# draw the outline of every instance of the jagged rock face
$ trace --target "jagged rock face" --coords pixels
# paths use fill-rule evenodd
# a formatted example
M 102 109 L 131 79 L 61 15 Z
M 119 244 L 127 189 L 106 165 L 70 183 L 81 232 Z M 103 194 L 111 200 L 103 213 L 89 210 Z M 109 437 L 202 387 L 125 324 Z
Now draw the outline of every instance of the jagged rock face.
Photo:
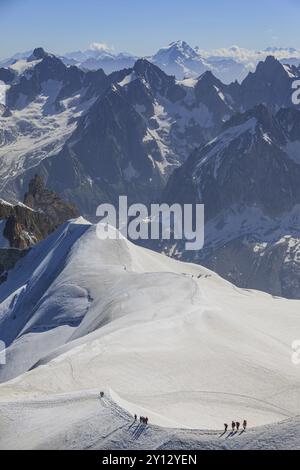
M 79 216 L 79 212 L 75 205 L 63 201 L 57 193 L 46 188 L 43 178 L 37 174 L 29 183 L 29 189 L 24 198 L 24 204 L 31 208 L 35 211 L 40 212 L 51 221 L 50 224 L 56 228 L 65 221 Z
M 111 79 L 106 76 L 102 70 L 91 72 L 85 72 L 73 67 L 67 67 L 57 58 L 50 54 L 36 50 L 29 59 L 19 61 L 12 65 L 14 78 L 10 85 L 2 85 L 0 96 L 4 93 L 4 103 L 0 105 L 0 155 L 1 163 L 0 192 L 2 197 L 7 200 L 20 200 L 27 189 L 30 180 L 36 172 L 47 176 L 47 172 L 39 162 L 47 161 L 58 154 L 75 129 L 79 119 L 111 85 Z M 62 192 L 59 186 L 59 178 L 65 179 L 61 167 L 57 171 L 55 185 Z M 81 177 L 86 182 L 85 175 Z M 22 165 L 18 162 L 22 159 Z M 74 172 L 72 167 L 71 176 Z
M 48 96 L 48 102 L 50 101 L 53 106 L 52 113 L 62 111 L 64 108 L 63 100 L 71 97 L 78 92 L 81 96 L 82 100 L 87 100 L 95 95 L 100 96 L 103 91 L 110 85 L 110 81 L 102 70 L 85 72 L 74 66 L 67 67 L 60 59 L 53 55 L 47 53 L 41 48 L 37 48 L 27 60 L 27 64 L 25 64 L 23 73 L 16 77 L 16 73 L 9 69 L 0 69 L 0 75 L 5 83 L 13 83 L 6 95 L 7 106 L 11 109 L 22 109 L 35 100 L 39 95 Z
M 87 115 L 81 120 L 76 130 L 66 145 L 51 165 L 44 161 L 42 167 L 47 176 L 47 183 L 78 204 L 84 212 L 94 215 L 97 205 L 104 201 L 116 202 L 119 194 L 127 194 L 130 200 L 146 202 L 157 197 L 163 186 L 163 177 L 158 167 L 162 159 L 159 148 L 155 140 L 143 141 L 147 134 L 147 128 L 144 121 L 140 115 L 117 88 L 112 88 L 110 92 L 94 104 Z
M 83 103 L 95 96 L 98 97 L 108 88 L 111 82 L 102 70 L 85 72 L 74 66 L 67 67 L 60 59 L 51 54 L 46 53 L 42 48 L 34 49 L 33 54 L 29 57 L 23 66 L 24 71 L 17 74 L 14 70 L 6 69 L 0 69 L 0 79 L 11 84 L 6 94 L 6 103 L 9 109 L 13 110 L 16 109 L 21 110 L 27 107 L 37 99 L 42 96 L 47 98 L 43 111 L 44 114 L 53 114 L 62 112 L 66 106 L 64 100 L 79 95 L 76 99 Z
M 102 202 L 115 202 L 120 194 L 126 194 L 131 201 L 149 202 L 157 200 L 171 171 L 185 160 L 193 149 L 202 145 L 217 133 L 224 121 L 234 113 L 234 87 L 225 87 L 211 75 L 200 77 L 201 84 L 197 85 L 197 80 L 191 82 L 177 82 L 174 77 L 168 76 L 157 67 L 143 59 L 137 61 L 133 68 L 105 77 L 102 72 L 89 72 L 80 80 L 86 90 L 85 97 L 97 95 L 98 82 L 102 91 L 107 79 L 111 85 L 89 104 L 88 108 L 75 124 L 74 128 L 59 151 L 46 158 L 42 158 L 40 163 L 32 168 L 28 168 L 22 177 L 14 178 L 10 185 L 10 191 L 20 191 L 19 186 L 26 184 L 36 170 L 45 176 L 48 185 L 70 200 L 74 200 L 84 215 L 95 215 L 96 207 Z M 55 68 L 57 59 L 47 55 L 34 68 L 29 80 L 37 85 L 37 93 L 40 85 L 34 78 L 40 76 L 39 67 L 45 68 L 49 77 L 53 80 L 52 68 L 48 70 L 50 62 Z M 57 112 L 64 101 L 59 93 L 50 106 L 48 100 L 44 106 L 52 112 Z M 67 80 L 64 65 L 60 64 L 58 73 L 64 84 Z M 3 135 L 3 139 L 9 140 L 11 135 Z M 67 86 L 68 90 L 74 91 L 76 87 Z M 68 67 L 69 75 L 73 67 Z M 6 184 L 3 196 L 8 188 Z
M 16 107 L 19 109 L 25 106 L 43 92 L 43 84 L 51 82 L 49 83 L 60 85 L 60 89 L 55 101 L 55 105 L 59 106 L 59 100 L 67 96 L 66 91 L 67 89 L 69 96 L 81 88 L 84 73 L 75 67 L 66 67 L 57 57 L 50 55 L 45 55 L 37 65 L 20 78 L 19 82 L 10 88 L 7 94 L 7 104 L 11 109 Z M 20 101 L 20 96 L 25 97 Z
M 0 121 L 0 157 L 4 159 L 5 179 L 0 170 L 0 194 L 7 199 L 24 192 L 25 187 L 36 172 L 45 176 L 48 185 L 69 200 L 74 200 L 84 215 L 94 215 L 96 207 L 102 202 L 115 202 L 120 194 L 127 194 L 132 201 L 150 202 L 157 199 L 171 173 L 196 149 L 204 145 L 219 134 L 225 122 L 229 120 L 241 109 L 246 109 L 254 103 L 260 102 L 262 95 L 275 108 L 288 100 L 279 101 L 276 91 L 279 79 L 283 95 L 291 97 L 292 72 L 273 59 L 267 59 L 240 86 L 237 82 L 226 86 L 210 72 L 206 72 L 196 79 L 176 80 L 145 59 L 138 60 L 132 68 L 106 76 L 103 71 L 85 72 L 73 66 L 67 68 L 61 60 L 39 48 L 25 62 L 27 69 L 16 78 L 7 93 L 8 107 L 2 111 L 13 115 Z M 265 165 L 257 154 L 258 167 L 281 164 L 281 154 L 267 156 L 274 149 L 268 149 L 267 142 L 261 141 L 260 155 L 264 154 Z M 214 184 L 207 166 L 207 185 L 203 190 L 210 199 Z M 232 169 L 233 185 L 238 187 L 240 168 L 235 163 Z M 243 196 L 244 188 L 240 187 L 234 197 Z M 185 51 L 188 45 L 182 43 L 175 46 Z M 14 107 L 18 108 L 19 119 L 15 120 Z M 214 194 L 215 199 L 222 200 L 223 195 Z M 232 197 L 227 193 L 228 204 L 232 203 Z M 19 158 L 24 162 L 23 166 L 18 165 Z M 248 161 L 255 165 L 255 157 Z M 265 91 L 265 86 L 270 88 L 268 95 Z M 193 192 L 192 186 L 187 193 Z M 12 154 L 14 159 L 8 158 Z
M 300 113 L 295 111 L 294 115 L 293 127 L 289 126 L 291 111 L 283 110 L 275 117 L 262 105 L 249 112 L 235 116 L 227 122 L 220 136 L 193 154 L 183 166 L 174 172 L 165 191 L 166 200 L 178 200 L 178 202 L 201 202 L 206 205 L 206 219 L 216 216 L 219 212 L 235 205 L 249 207 L 253 206 L 259 207 L 268 214 L 274 215 L 291 209 L 296 204 L 300 202 L 300 192 L 298 183 L 300 176 L 300 165 L 292 156 L 289 149 L 297 134 L 299 123 Z M 184 201 L 179 201 L 182 194 Z
M 17 262 L 24 256 L 25 256 L 28 250 L 13 249 L 13 248 L 8 249 L 4 249 L 0 248 L 0 284 L 6 280 L 7 276 L 7 272 L 14 267 Z
M 0 81 L 2 81 L 7 84 L 11 83 L 13 80 L 15 76 L 15 75 L 11 70 L 3 68 L 0 68 Z
M 24 249 L 29 247 L 45 238 L 57 228 L 61 224 L 65 221 L 72 218 L 78 217 L 79 214 L 74 205 L 64 203 L 56 193 L 45 188 L 44 183 L 41 177 L 37 176 L 30 182 L 29 190 L 24 199 L 24 204 L 12 205 L 4 202 L 0 202 L 0 219 L 5 219 L 6 223 L 3 231 L 3 235 L 9 242 L 9 246 L 13 248 Z
M 198 151 L 194 152 L 184 165 L 173 173 L 166 188 L 163 200 L 170 203 L 205 203 L 205 246 L 200 252 L 185 252 L 182 243 L 177 243 L 176 249 L 172 248 L 172 253 L 178 258 L 190 261 L 195 261 L 217 271 L 221 275 L 241 287 L 253 288 L 292 298 L 300 298 L 298 252 L 300 233 L 299 205 L 300 201 L 299 181 L 300 177 L 300 111 L 282 108 L 275 116 L 262 105 L 246 113 L 236 115 L 225 124 L 223 132 L 214 140 Z M 294 244 L 285 237 L 291 235 Z
M 39 59 L 43 59 L 49 55 L 44 51 L 45 50 L 41 47 L 39 47 L 34 49 L 32 54 L 28 59 L 28 61 L 38 60 Z
M 197 101 L 202 103 L 212 110 L 216 120 L 220 124 L 229 118 L 237 109 L 237 100 L 239 84 L 225 85 L 210 72 L 205 72 L 199 79 L 195 87 L 195 93 Z
M 265 61 L 259 63 L 255 72 L 248 75 L 242 83 L 240 89 L 240 102 L 243 109 L 249 109 L 257 105 L 262 103 L 269 107 L 269 108 L 278 110 L 279 107 L 289 107 L 293 106 L 291 98 L 292 96 L 292 84 L 297 74 L 299 77 L 299 70 L 295 69 L 286 70 L 284 66 L 272 56 L 269 56 Z

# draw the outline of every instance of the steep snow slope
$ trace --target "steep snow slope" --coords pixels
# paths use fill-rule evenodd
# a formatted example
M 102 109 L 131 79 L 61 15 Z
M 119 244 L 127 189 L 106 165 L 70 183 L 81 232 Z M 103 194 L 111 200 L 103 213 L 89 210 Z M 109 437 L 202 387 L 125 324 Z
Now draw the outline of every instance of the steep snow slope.
M 96 227 L 79 221 L 68 224 L 50 238 L 33 249 L 0 288 L 1 302 L 0 316 L 2 337 L 9 344 L 7 365 L 1 368 L 2 380 L 19 374 L 39 362 L 36 368 L 0 386 L 0 399 L 2 403 L 37 398 L 41 400 L 63 393 L 69 394 L 110 388 L 120 396 L 120 404 L 131 412 L 143 410 L 154 424 L 207 429 L 219 429 L 223 422 L 246 417 L 252 426 L 270 423 L 295 416 L 299 409 L 300 370 L 291 362 L 292 342 L 296 339 L 300 326 L 299 301 L 289 301 L 253 291 L 240 290 L 200 266 L 182 263 L 133 245 L 124 239 L 102 241 L 97 238 Z

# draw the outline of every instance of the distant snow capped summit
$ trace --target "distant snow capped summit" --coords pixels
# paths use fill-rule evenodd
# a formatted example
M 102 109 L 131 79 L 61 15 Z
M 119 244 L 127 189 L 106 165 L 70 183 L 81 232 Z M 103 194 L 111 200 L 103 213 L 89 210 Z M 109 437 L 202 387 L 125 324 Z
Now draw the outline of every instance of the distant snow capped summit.
M 184 41 L 178 40 L 179 41 L 172 42 L 167 46 L 160 49 L 152 58 L 153 61 L 165 61 L 165 63 L 179 59 L 188 59 L 199 58 L 199 56 L 195 50 Z
M 245 57 L 249 58 L 249 52 L 236 46 L 227 49 L 223 49 L 210 53 L 200 49 L 197 45 L 194 49 L 184 41 L 176 41 L 159 50 L 150 60 L 164 70 L 166 73 L 175 75 L 179 79 L 186 77 L 191 77 L 196 78 L 204 72 L 208 70 L 212 71 L 217 78 L 228 84 L 236 80 L 240 82 L 246 77 L 249 71 L 255 69 L 255 61 L 250 60 L 244 61 Z
M 158 66 L 168 74 L 173 75 L 180 79 L 187 77 L 197 77 L 209 68 L 200 55 L 190 46 L 185 41 L 179 40 L 171 43 L 167 46 L 162 48 L 149 59 L 156 65 Z

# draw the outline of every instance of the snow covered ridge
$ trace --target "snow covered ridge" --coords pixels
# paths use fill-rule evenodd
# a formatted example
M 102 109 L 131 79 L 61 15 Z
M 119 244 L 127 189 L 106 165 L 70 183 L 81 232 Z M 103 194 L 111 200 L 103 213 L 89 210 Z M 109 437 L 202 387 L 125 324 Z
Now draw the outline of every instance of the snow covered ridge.
M 0 386 L 0 411 L 15 408 L 18 402 L 28 400 L 42 401 L 56 400 L 57 395 L 80 393 L 84 401 L 91 391 L 112 389 L 120 398 L 121 406 L 132 412 L 145 411 L 153 424 L 182 428 L 219 429 L 230 419 L 247 418 L 250 426 L 258 426 L 291 418 L 298 414 L 300 404 L 297 389 L 300 385 L 299 367 L 293 363 L 295 334 L 300 329 L 299 302 L 275 298 L 259 292 L 238 289 L 210 271 L 197 265 L 182 263 L 134 245 L 126 240 L 98 240 L 96 228 L 81 219 L 66 224 L 46 240 L 35 247 L 9 275 L 7 282 L 0 286 L 0 324 L 1 338 L 7 345 L 7 364 L 0 367 L 1 381 L 10 380 Z M 51 413 L 44 420 L 44 426 Z

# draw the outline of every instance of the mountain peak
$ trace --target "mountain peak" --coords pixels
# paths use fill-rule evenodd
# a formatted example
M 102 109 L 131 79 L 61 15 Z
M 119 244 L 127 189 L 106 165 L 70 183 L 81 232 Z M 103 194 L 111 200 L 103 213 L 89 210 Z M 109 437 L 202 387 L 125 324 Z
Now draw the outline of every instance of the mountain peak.
M 175 47 L 179 49 L 186 50 L 193 50 L 186 41 L 180 40 L 176 40 L 178 41 L 171 42 L 169 45 L 169 47 Z
M 214 82 L 220 81 L 215 77 L 215 76 L 210 70 L 206 70 L 198 79 L 198 81 Z
M 257 67 L 256 73 L 264 76 L 267 78 L 274 78 L 274 74 L 286 74 L 286 72 L 282 64 L 272 55 L 268 55 L 265 60 L 265 61 L 259 63 Z
M 175 61 L 179 59 L 184 60 L 190 60 L 198 58 L 199 56 L 197 53 L 189 44 L 182 40 L 177 40 L 179 41 L 171 42 L 169 45 L 162 48 L 153 56 L 154 61 L 163 61 L 165 62 L 170 60 Z
M 202 74 L 200 76 L 198 79 L 196 87 L 198 88 L 196 89 L 210 88 L 214 87 L 223 88 L 224 85 L 222 83 L 209 69 Z
M 158 67 L 144 58 L 140 59 L 138 59 L 135 63 L 133 69 L 137 74 L 145 78 L 149 77 L 149 74 L 153 75 L 154 74 L 158 76 L 165 77 L 167 77 L 165 73 Z
M 144 70 L 153 67 L 153 64 L 151 62 L 144 58 L 141 58 L 136 61 L 134 65 L 134 69 L 136 72 L 140 70 Z
M 34 49 L 32 54 L 28 59 L 28 61 L 43 59 L 48 56 L 48 53 L 41 47 L 39 47 Z
M 269 64 L 269 65 L 273 64 L 277 64 L 280 62 L 272 55 L 268 55 L 265 60 L 265 64 Z

